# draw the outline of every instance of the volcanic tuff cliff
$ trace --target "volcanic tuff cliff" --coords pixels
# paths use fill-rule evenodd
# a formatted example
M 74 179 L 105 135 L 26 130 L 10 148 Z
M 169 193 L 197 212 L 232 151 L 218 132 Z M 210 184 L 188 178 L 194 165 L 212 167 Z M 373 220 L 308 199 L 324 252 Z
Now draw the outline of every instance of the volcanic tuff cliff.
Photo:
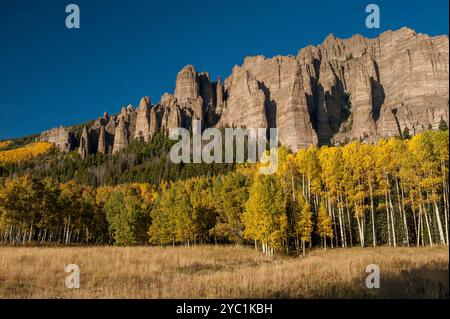
M 448 35 L 432 37 L 405 28 L 395 31 L 388 31 L 371 40 L 358 35 L 345 40 L 329 35 L 321 45 L 304 47 L 296 56 L 279 56 L 268 59 L 262 56 L 245 58 L 243 65 L 234 67 L 231 74 L 222 84 L 222 80 L 212 81 L 206 72 L 198 73 L 192 65 L 185 66 L 178 74 L 174 94 L 165 93 L 158 104 L 152 105 L 148 96 L 141 99 L 138 108 L 124 107 L 117 116 L 104 115 L 89 128 L 83 129 L 82 135 L 77 142 L 70 129 L 61 127 L 42 133 L 40 139 L 53 142 L 64 151 L 78 146 L 81 156 L 98 151 L 103 153 L 116 152 L 126 146 L 132 138 L 142 137 L 146 140 L 160 130 L 167 132 L 169 128 L 190 126 L 193 119 L 202 119 L 203 128 L 213 126 L 278 127 L 280 143 L 296 151 L 313 144 L 332 144 L 354 139 L 369 141 L 398 134 L 407 127 L 412 134 L 431 128 L 436 129 L 441 118 L 448 120 L 449 82 L 449 50 Z

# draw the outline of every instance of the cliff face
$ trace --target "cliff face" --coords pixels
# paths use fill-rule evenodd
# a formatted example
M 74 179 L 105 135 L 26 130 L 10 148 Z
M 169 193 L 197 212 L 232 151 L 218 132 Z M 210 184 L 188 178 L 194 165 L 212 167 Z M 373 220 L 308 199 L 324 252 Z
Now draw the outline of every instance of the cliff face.
M 49 142 L 53 144 L 57 147 L 63 152 L 68 152 L 73 150 L 74 141 L 74 137 L 72 131 L 68 128 L 61 126 L 41 133 L 38 139 L 40 141 L 45 141 Z
M 189 128 L 194 118 L 202 120 L 203 128 L 215 126 L 278 127 L 280 143 L 296 151 L 314 144 L 334 144 L 353 139 L 371 141 L 399 134 L 399 130 L 407 128 L 414 134 L 429 128 L 436 129 L 442 117 L 448 122 L 449 45 L 447 36 L 430 37 L 405 28 L 395 31 L 388 31 L 373 40 L 357 35 L 344 40 L 329 35 L 321 45 L 302 48 L 296 56 L 279 56 L 269 59 L 262 56 L 247 57 L 242 65 L 234 67 L 230 76 L 223 83 L 219 77 L 216 82 L 212 82 L 207 72 L 198 73 L 193 65 L 185 66 L 177 75 L 174 95 L 165 93 L 158 104 L 152 105 L 148 97 L 144 97 L 137 108 L 123 107 L 120 115 L 110 117 L 106 115 L 87 131 L 89 142 L 102 152 L 115 152 L 127 145 L 130 138 L 142 137 L 146 140 L 158 131 L 181 126 Z M 42 133 L 41 139 L 53 142 L 64 151 L 73 149 L 74 141 L 69 128 L 59 128 Z
M 225 83 L 225 91 L 229 94 L 221 121 L 237 123 L 243 123 L 258 110 L 241 105 L 252 105 L 250 100 L 241 101 L 233 97 L 236 87 L 246 86 L 241 75 L 249 71 L 266 93 L 265 109 L 270 127 L 278 126 L 281 143 L 297 150 L 302 147 L 317 143 L 323 144 L 343 142 L 350 139 L 361 138 L 365 140 L 373 140 L 398 134 L 398 125 L 403 130 L 406 126 L 411 132 L 416 133 L 429 127 L 436 128 L 441 118 L 448 119 L 448 83 L 449 49 L 447 36 L 431 37 L 416 33 L 406 27 L 394 32 L 388 31 L 373 39 L 367 39 L 357 35 L 345 40 L 338 39 L 331 35 L 326 38 L 323 44 L 316 47 L 310 46 L 300 50 L 296 57 L 276 57 L 268 59 L 261 56 L 246 58 L 242 66 L 234 68 L 232 73 Z M 259 106 L 259 112 L 265 111 Z

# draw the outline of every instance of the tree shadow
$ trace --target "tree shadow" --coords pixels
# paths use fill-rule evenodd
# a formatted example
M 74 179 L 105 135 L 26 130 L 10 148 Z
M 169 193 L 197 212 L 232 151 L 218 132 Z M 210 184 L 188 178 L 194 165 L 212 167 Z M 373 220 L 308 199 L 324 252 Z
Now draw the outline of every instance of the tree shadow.
M 420 267 L 412 267 L 407 270 L 403 270 L 397 273 L 391 273 L 380 267 L 380 288 L 367 288 L 365 282 L 367 275 L 362 268 L 360 278 L 356 278 L 350 282 L 342 283 L 330 283 L 328 284 L 318 283 L 316 288 L 307 296 L 297 296 L 284 293 L 280 291 L 274 293 L 269 297 L 274 298 L 317 298 L 372 299 L 400 299 L 404 298 L 413 299 L 449 299 L 449 279 L 448 264 L 444 262 L 437 262 L 433 261 Z M 395 269 L 390 270 L 395 271 Z
M 264 108 L 268 126 L 268 128 L 276 128 L 277 126 L 276 120 L 277 116 L 277 106 L 276 102 L 272 99 L 271 98 L 271 93 L 270 91 L 263 82 L 258 81 L 258 85 L 259 87 L 263 92 L 265 96 Z

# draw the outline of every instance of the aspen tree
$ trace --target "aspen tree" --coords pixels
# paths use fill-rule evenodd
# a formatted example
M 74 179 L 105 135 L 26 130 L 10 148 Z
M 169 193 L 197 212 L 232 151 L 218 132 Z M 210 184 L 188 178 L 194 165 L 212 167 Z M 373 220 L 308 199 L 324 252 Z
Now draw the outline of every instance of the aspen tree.
M 333 236 L 332 224 L 330 216 L 328 215 L 326 207 L 324 201 L 321 201 L 318 213 L 317 227 L 317 231 L 322 240 L 324 249 L 328 248 L 327 247 L 327 237 L 331 239 Z

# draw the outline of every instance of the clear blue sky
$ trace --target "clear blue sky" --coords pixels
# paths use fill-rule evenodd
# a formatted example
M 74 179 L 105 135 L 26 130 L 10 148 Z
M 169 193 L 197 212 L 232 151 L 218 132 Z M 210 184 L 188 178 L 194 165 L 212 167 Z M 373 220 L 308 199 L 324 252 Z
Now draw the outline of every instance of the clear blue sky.
M 269 57 L 279 54 L 296 54 L 300 48 L 310 44 L 320 44 L 329 33 L 343 38 L 359 33 L 365 36 L 373 37 L 386 30 L 407 26 L 429 35 L 449 34 L 448 0 L 406 1 L 355 0 L 351 1 L 252 0 L 202 1 L 86 0 L 50 1 L 0 0 L 0 139 L 20 136 L 37 132 L 60 125 L 70 125 L 96 118 L 105 111 L 117 113 L 122 105 L 137 104 L 141 96 L 149 95 L 155 103 L 164 92 L 173 92 L 176 74 L 185 64 L 194 64 L 198 71 L 208 71 L 214 79 L 219 75 L 226 78 L 234 65 L 241 64 L 245 56 L 261 54 Z M 366 29 L 365 24 L 365 6 L 370 3 L 379 4 L 381 11 L 381 29 Z M 69 30 L 65 26 L 65 7 L 70 3 L 78 4 L 81 11 L 81 28 Z

